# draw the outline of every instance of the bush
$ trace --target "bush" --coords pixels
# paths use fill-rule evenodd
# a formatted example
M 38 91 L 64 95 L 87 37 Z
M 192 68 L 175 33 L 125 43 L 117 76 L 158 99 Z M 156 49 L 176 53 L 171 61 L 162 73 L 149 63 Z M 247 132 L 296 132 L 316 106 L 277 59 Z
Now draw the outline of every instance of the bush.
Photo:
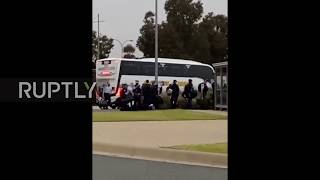
M 199 107 L 201 109 L 209 109 L 210 107 L 211 102 L 210 104 L 211 101 L 208 99 L 198 99 L 197 98 L 196 103 Z

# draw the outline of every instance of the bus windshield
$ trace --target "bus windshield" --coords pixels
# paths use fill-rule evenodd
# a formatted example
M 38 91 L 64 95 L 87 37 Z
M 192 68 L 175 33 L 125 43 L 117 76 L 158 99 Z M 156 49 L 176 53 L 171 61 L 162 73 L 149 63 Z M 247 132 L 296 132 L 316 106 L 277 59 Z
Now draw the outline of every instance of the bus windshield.
M 101 88 L 103 84 L 105 84 L 109 83 L 114 90 L 116 90 L 119 76 L 120 61 L 114 60 L 106 60 L 104 61 L 98 61 L 96 64 L 96 77 L 97 87 L 99 87 Z

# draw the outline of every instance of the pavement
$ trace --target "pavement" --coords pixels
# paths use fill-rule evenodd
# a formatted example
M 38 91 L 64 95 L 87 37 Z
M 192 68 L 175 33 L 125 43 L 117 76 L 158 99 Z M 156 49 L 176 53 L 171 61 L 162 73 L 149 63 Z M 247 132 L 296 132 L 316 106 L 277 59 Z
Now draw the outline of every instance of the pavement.
M 160 148 L 165 147 L 187 144 L 206 144 L 227 142 L 227 120 L 199 120 L 195 121 L 159 121 L 137 122 L 93 122 L 93 155 L 119 156 L 123 157 L 157 161 L 178 163 L 183 164 L 189 164 L 214 167 L 227 167 L 227 155 L 223 154 L 207 153 L 168 149 Z
M 134 146 L 137 147 L 151 147 L 155 148 L 189 144 L 205 144 L 227 142 L 227 120 L 199 120 L 195 121 L 159 121 L 137 122 L 93 122 L 93 142 Z

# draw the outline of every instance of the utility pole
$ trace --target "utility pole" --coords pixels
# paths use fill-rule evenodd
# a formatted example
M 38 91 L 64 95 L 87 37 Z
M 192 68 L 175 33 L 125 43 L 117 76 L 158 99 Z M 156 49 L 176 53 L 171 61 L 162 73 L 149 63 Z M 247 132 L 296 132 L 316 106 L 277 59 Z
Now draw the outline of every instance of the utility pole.
M 155 85 L 158 86 L 158 0 L 155 0 Z
M 98 39 L 98 44 L 97 42 L 98 46 L 98 53 L 97 60 L 101 59 L 100 58 L 100 38 L 99 33 L 100 35 L 99 27 L 100 23 L 99 14 L 98 15 L 98 28 L 97 32 L 98 36 L 97 35 Z
M 105 21 L 100 21 L 99 17 L 99 13 L 98 16 L 98 20 L 93 22 L 98 24 L 97 34 L 98 44 L 97 42 L 98 49 L 97 60 L 101 59 L 100 58 L 100 22 L 104 22 Z

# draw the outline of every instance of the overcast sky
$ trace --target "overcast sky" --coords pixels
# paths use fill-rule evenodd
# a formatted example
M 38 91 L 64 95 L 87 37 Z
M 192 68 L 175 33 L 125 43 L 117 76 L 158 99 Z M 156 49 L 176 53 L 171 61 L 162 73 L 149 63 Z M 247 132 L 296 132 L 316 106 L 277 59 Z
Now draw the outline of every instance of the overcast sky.
M 140 34 L 139 30 L 143 24 L 143 19 L 146 12 L 150 10 L 154 12 L 155 6 L 155 0 L 93 0 L 93 20 L 96 21 L 98 12 L 100 15 L 100 20 L 103 20 L 105 22 L 100 23 L 100 33 L 105 34 L 112 38 L 120 40 L 122 42 L 126 40 L 134 40 L 133 45 L 136 46 L 136 41 Z M 207 14 L 209 12 L 213 12 L 216 14 L 222 14 L 227 15 L 227 0 L 202 0 L 204 9 L 204 14 Z M 159 22 L 160 23 L 166 19 L 166 15 L 164 11 L 164 5 L 166 0 L 158 0 Z M 114 47 L 111 51 L 110 57 L 120 57 L 121 51 L 120 44 L 115 41 L 114 43 Z M 139 57 L 144 56 L 141 52 L 136 49 L 136 56 Z M 93 29 L 97 31 L 97 23 L 93 23 Z

